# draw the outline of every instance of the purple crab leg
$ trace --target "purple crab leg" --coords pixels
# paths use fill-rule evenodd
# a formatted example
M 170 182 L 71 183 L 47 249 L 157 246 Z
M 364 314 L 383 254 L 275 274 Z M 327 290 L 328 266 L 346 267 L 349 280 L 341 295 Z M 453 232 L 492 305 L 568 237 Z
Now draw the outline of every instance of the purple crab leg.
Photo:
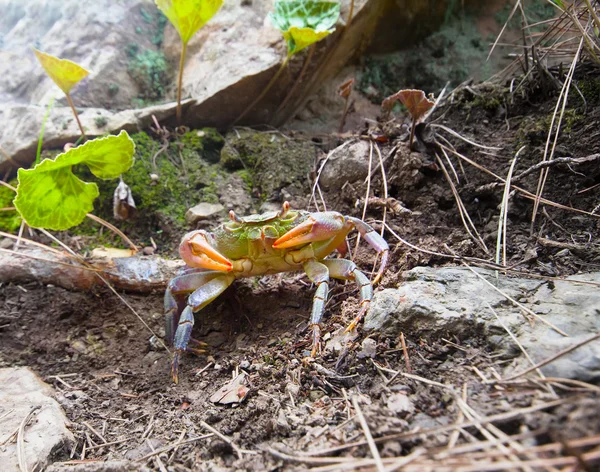
M 222 272 L 216 271 L 208 271 L 201 269 L 186 269 L 186 273 L 171 280 L 165 292 L 164 304 L 166 324 L 166 339 L 169 345 L 173 344 L 176 329 L 181 311 L 180 306 L 183 302 L 183 297 L 189 293 L 194 291 L 216 277 L 222 274 Z
M 313 297 L 313 302 L 310 323 L 313 333 L 313 339 L 311 356 L 314 357 L 320 352 L 320 322 L 325 309 L 328 293 L 329 271 L 326 265 L 313 259 L 303 264 L 304 271 L 312 282 L 317 284 L 317 289 Z
M 346 280 L 354 280 L 358 286 L 360 291 L 360 310 L 358 314 L 346 329 L 346 332 L 352 331 L 366 314 L 373 296 L 373 287 L 367 276 L 359 270 L 354 262 L 344 259 L 328 259 L 321 262 L 328 267 L 330 276 L 337 279 Z
M 194 313 L 200 310 L 214 300 L 224 291 L 228 288 L 235 279 L 235 275 L 218 272 L 214 272 L 212 278 L 195 290 L 188 298 L 187 305 L 181 315 L 175 332 L 173 345 L 175 350 L 172 366 L 172 376 L 175 383 L 178 383 L 178 370 L 181 353 L 185 351 L 198 353 L 200 350 L 187 347 L 191 339 L 191 335 L 194 323 Z M 199 273 L 194 275 L 200 275 L 204 273 Z
M 381 261 L 379 269 L 372 283 L 374 285 L 379 282 L 386 268 L 388 260 L 389 251 L 389 247 L 386 241 L 368 224 L 358 218 L 347 216 L 346 219 L 352 223 L 367 242 L 367 243 L 381 255 Z

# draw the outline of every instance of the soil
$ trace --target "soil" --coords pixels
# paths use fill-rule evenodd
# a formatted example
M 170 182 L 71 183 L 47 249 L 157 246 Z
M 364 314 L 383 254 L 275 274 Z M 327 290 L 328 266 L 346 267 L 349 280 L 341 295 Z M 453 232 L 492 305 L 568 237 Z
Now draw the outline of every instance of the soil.
M 353 286 L 334 281 L 323 327 L 326 341 L 322 355 L 311 360 L 308 321 L 313 291 L 307 278 L 296 273 L 239 281 L 198 315 L 194 336 L 210 346 L 209 356 L 184 356 L 177 386 L 170 379 L 170 357 L 121 301 L 105 288 L 82 294 L 36 283 L 0 286 L 0 366 L 28 365 L 54 387 L 70 421 L 77 443 L 58 458 L 67 461 L 97 461 L 122 458 L 139 459 L 163 447 L 210 433 L 205 423 L 229 439 L 233 445 L 215 435 L 187 443 L 141 461 L 156 471 L 166 464 L 167 470 L 305 470 L 310 466 L 327 465 L 316 456 L 372 458 L 359 417 L 361 411 L 384 459 L 405 456 L 427 448 L 430 455 L 449 442 L 463 444 L 489 439 L 486 428 L 468 428 L 456 439 L 451 431 L 437 428 L 464 419 L 457 397 L 462 391 L 474 415 L 486 416 L 507 413 L 506 418 L 495 422 L 497 436 L 522 434 L 530 447 L 600 434 L 599 398 L 588 389 L 555 388 L 563 403 L 526 413 L 518 410 L 556 400 L 542 384 L 501 385 L 482 381 L 496 378 L 513 362 L 492 351 L 482 336 L 449 333 L 447 338 L 435 338 L 419 332 L 404 333 L 410 361 L 410 376 L 399 337 L 391 339 L 363 331 L 341 353 L 331 349 L 339 329 L 347 325 L 358 309 L 358 296 Z M 425 127 L 415 153 L 408 151 L 400 117 L 355 132 L 379 146 L 385 163 L 389 197 L 396 200 L 413 213 L 394 212 L 398 202 L 386 201 L 376 152 L 374 158 L 369 205 L 365 219 L 380 230 L 384 204 L 388 204 L 386 223 L 401 237 L 425 250 L 493 260 L 503 187 L 490 185 L 496 180 L 487 173 L 451 156 L 460 183 L 454 183 L 489 253 L 465 230 L 449 185 L 435 157 L 431 130 L 454 144 L 456 150 L 503 178 L 521 146 L 513 176 L 539 162 L 558 93 L 544 89 L 536 78 L 512 95 L 504 86 L 467 86 L 460 89 L 428 119 L 494 150 L 475 147 L 438 128 Z M 598 247 L 599 219 L 592 215 L 542 204 L 531 230 L 532 201 L 515 192 L 508 212 L 507 265 L 518 271 L 547 277 L 600 270 Z M 543 195 L 547 200 L 592 213 L 600 202 L 600 168 L 597 161 L 551 167 Z M 573 95 L 554 156 L 584 157 L 600 153 L 600 94 L 587 93 L 585 105 Z M 418 265 L 440 265 L 453 259 L 408 248 L 385 232 L 392 249 L 390 266 L 380 287 L 392 287 L 402 282 L 402 272 Z M 367 187 L 361 182 L 323 194 L 329 208 L 360 217 Z M 158 337 L 163 337 L 162 293 L 124 296 Z M 241 403 L 217 406 L 209 397 L 243 371 L 250 391 Z M 576 77 L 580 90 L 592 90 L 600 75 L 596 68 L 582 68 Z M 354 260 L 367 272 L 376 260 L 373 251 L 361 247 Z M 535 193 L 538 172 L 518 182 L 525 189 Z M 326 151 L 340 142 L 341 137 L 315 137 Z M 417 428 L 434 431 L 428 434 L 410 434 Z M 522 459 L 532 459 L 526 452 L 513 454 Z M 308 195 L 296 195 L 298 201 L 308 201 Z M 341 462 L 327 470 L 342 470 Z

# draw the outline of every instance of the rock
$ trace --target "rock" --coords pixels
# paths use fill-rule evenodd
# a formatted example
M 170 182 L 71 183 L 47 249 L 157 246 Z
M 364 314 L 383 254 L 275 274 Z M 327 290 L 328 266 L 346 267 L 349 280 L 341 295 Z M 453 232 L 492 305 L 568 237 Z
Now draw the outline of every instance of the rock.
M 317 149 L 310 140 L 300 137 L 290 139 L 277 133 L 263 133 L 246 129 L 242 129 L 227 134 L 225 146 L 221 150 L 221 164 L 229 170 L 237 170 L 254 194 L 260 195 L 262 199 L 272 202 L 281 202 L 290 196 L 303 196 L 310 192 L 310 184 L 308 176 L 314 164 L 317 153 Z
M 92 462 L 74 465 L 71 463 L 55 463 L 48 467 L 44 472 L 120 472 L 124 471 L 131 472 L 149 472 L 152 470 L 145 465 L 133 461 L 121 460 L 112 460 L 114 461 L 96 462 Z
M 189 209 L 186 213 L 185 218 L 187 222 L 191 225 L 195 225 L 198 221 L 210 218 L 221 212 L 225 209 L 222 204 L 215 204 L 203 202 Z
M 370 338 L 365 338 L 361 344 L 361 350 L 357 353 L 358 358 L 375 358 L 376 352 L 377 343 L 374 339 Z
M 420 267 L 405 273 L 406 280 L 399 289 L 386 289 L 376 293 L 364 323 L 365 330 L 375 330 L 390 336 L 398 336 L 401 331 L 411 337 L 456 336 L 459 340 L 475 334 L 484 334 L 490 343 L 511 356 L 519 355 L 519 350 L 489 307 L 493 308 L 501 320 L 517 338 L 535 362 L 540 362 L 559 351 L 579 342 L 600 330 L 600 292 L 571 282 L 556 281 L 550 284 L 537 280 L 510 278 L 500 275 L 497 281 L 493 271 L 477 269 L 479 273 L 509 296 L 525 305 L 570 336 L 564 337 L 537 319 L 532 327 L 518 310 L 501 295 L 467 269 L 451 267 L 437 269 Z M 543 367 L 544 375 L 589 381 L 600 377 L 600 340 L 583 346 Z M 567 279 L 600 282 L 600 273 L 571 276 Z M 531 364 L 521 362 L 517 369 L 522 370 Z
M 129 450 L 125 454 L 125 458 L 129 460 L 134 461 L 139 459 L 149 454 L 165 445 L 165 441 L 161 439 L 157 438 L 153 438 L 146 441 L 134 448 Z
M 321 172 L 319 181 L 321 186 L 326 189 L 340 189 L 347 182 L 351 183 L 367 178 L 369 167 L 369 156 L 370 146 L 368 142 L 360 140 L 353 143 L 349 142 L 343 144 L 332 151 L 329 155 L 326 163 Z M 377 164 L 373 160 L 373 170 Z
M 36 463 L 39 470 L 43 470 L 49 463 L 52 457 L 64 450 L 68 451 L 74 440 L 72 433 L 67 428 L 68 421 L 58 403 L 52 398 L 53 390 L 28 368 L 6 368 L 0 370 L 0 414 L 3 418 L 0 422 L 0 437 L 4 441 L 19 428 L 20 424 L 33 408 L 37 408 L 24 432 L 24 447 L 26 463 L 29 471 Z M 3 472 L 20 472 L 17 456 L 17 446 L 15 442 L 9 442 L 0 449 L 0 467 Z
M 388 409 L 394 413 L 404 416 L 414 412 L 415 409 L 413 404 L 409 397 L 405 394 L 401 393 L 394 393 L 387 399 L 387 405 Z
M 150 0 L 96 1 L 83 8 L 76 0 L 48 0 L 41 6 L 30 3 L 0 0 L 2 44 L 0 52 L 0 141 L 11 160 L 7 162 L 0 152 L 0 174 L 32 162 L 46 106 L 53 96 L 58 99 L 51 111 L 44 137 L 45 147 L 59 147 L 80 137 L 77 126 L 63 95 L 46 75 L 29 48 L 33 44 L 45 52 L 75 61 L 92 72 L 90 76 L 75 86 L 71 93 L 76 107 L 83 108 L 83 126 L 91 137 L 123 129 L 141 129 L 150 125 L 153 106 L 136 110 L 126 110 L 154 100 L 175 100 L 176 67 L 181 49 L 179 36 Z M 183 109 L 183 123 L 194 128 L 210 125 L 224 128 L 230 125 L 266 86 L 285 58 L 285 43 L 281 34 L 266 18 L 272 8 L 272 0 L 255 0 L 251 2 L 226 2 L 220 10 L 189 42 L 183 77 L 183 97 L 191 97 Z M 355 1 L 353 21 L 345 32 L 340 19 L 337 31 L 321 43 L 313 58 L 312 64 L 325 66 L 311 70 L 310 80 L 303 81 L 286 107 L 279 115 L 286 119 L 321 83 L 335 75 L 375 31 L 381 8 L 376 0 Z M 267 96 L 249 112 L 243 122 L 248 124 L 269 122 L 293 83 L 306 55 L 300 54 L 289 63 L 290 74 L 283 74 Z M 169 112 L 155 115 L 161 124 L 175 125 L 175 103 L 157 106 Z M 347 16 L 351 0 L 342 0 L 342 18 Z M 125 110 L 113 114 L 103 109 Z M 344 40 L 338 41 L 343 30 Z

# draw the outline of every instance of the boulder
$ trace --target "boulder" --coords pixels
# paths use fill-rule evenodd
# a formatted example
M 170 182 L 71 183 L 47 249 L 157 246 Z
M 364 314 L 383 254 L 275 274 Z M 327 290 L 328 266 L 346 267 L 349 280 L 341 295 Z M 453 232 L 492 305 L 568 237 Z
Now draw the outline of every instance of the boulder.
M 522 353 L 503 326 L 508 327 L 535 363 L 540 362 L 600 331 L 600 292 L 576 281 L 600 283 L 600 273 L 585 274 L 568 277 L 566 281 L 545 282 L 538 280 L 507 277 L 500 274 L 497 280 L 493 271 L 476 269 L 478 273 L 504 293 L 533 310 L 546 324 L 536 318 L 532 326 L 516 306 L 466 268 L 458 267 L 433 268 L 419 267 L 405 273 L 405 280 L 399 288 L 390 288 L 377 292 L 364 323 L 364 328 L 396 337 L 402 332 L 408 337 L 447 338 L 465 339 L 482 333 L 491 345 L 504 352 L 507 357 L 517 357 Z M 547 376 L 577 379 L 587 381 L 600 378 L 600 339 L 578 348 L 543 367 L 542 372 Z M 531 365 L 524 361 L 518 363 L 517 372 Z M 564 336 L 554 330 L 550 323 L 569 335 Z
M 38 470 L 44 470 L 54 456 L 62 451 L 68 451 L 74 441 L 74 437 L 67 427 L 68 421 L 61 407 L 52 397 L 54 393 L 51 387 L 45 383 L 33 372 L 27 368 L 6 368 L 0 370 L 0 433 L 2 441 L 6 441 L 0 451 L 0 469 L 4 472 L 18 472 L 22 470 L 33 470 L 34 465 Z M 20 468 L 17 449 L 17 441 L 7 441 L 10 436 L 18 430 L 23 421 L 31 413 L 30 420 L 24 428 L 22 433 L 25 468 Z
M 370 144 L 366 141 L 359 140 L 353 143 L 349 141 L 330 152 L 320 174 L 319 183 L 325 189 L 340 190 L 346 182 L 352 183 L 358 181 L 364 180 L 367 176 L 369 171 L 369 160 Z M 374 160 L 372 162 L 372 171 L 380 164 Z
M 195 225 L 198 221 L 208 219 L 217 215 L 226 209 L 220 204 L 216 204 L 203 202 L 189 209 L 186 213 L 185 218 L 189 225 Z

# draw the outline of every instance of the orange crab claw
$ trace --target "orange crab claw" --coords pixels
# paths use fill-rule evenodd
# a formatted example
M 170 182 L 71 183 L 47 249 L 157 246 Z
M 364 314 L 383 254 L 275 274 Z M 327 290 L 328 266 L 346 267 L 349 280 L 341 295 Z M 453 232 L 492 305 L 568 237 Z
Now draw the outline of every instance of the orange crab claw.
M 341 215 L 333 215 L 325 213 L 309 216 L 307 220 L 290 230 L 275 241 L 273 245 L 274 249 L 282 249 L 294 247 L 307 243 L 324 241 L 336 236 L 345 224 Z
M 179 249 L 181 257 L 190 267 L 227 272 L 231 271 L 233 267 L 232 263 L 209 244 L 206 234 L 200 231 L 185 234 Z

